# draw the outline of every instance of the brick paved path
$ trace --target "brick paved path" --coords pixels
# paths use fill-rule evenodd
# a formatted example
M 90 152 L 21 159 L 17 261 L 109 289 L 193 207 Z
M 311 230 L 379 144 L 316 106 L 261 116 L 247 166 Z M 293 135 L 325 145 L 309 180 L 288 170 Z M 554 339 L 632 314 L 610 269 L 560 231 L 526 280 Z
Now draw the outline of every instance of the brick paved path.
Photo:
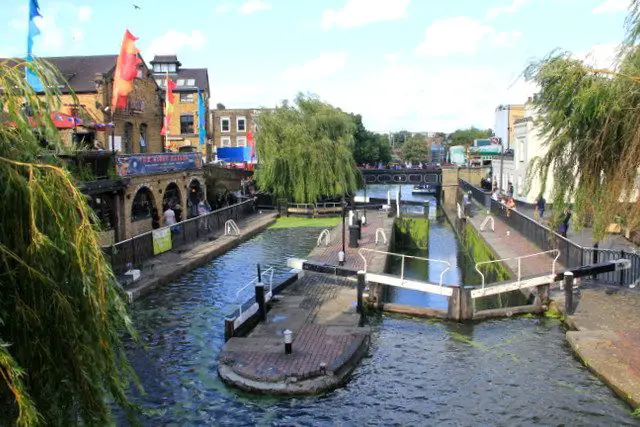
M 247 390 L 264 391 L 283 394 L 320 392 L 338 386 L 355 365 L 368 346 L 370 331 L 369 327 L 358 327 L 360 317 L 356 312 L 356 280 L 305 271 L 301 278 L 282 293 L 269 312 L 267 321 L 259 324 L 247 337 L 233 337 L 223 347 L 219 361 L 219 371 L 224 380 Z M 376 212 L 368 212 L 367 225 L 363 229 L 359 246 L 387 251 L 387 244 L 374 245 L 376 228 L 383 228 L 390 239 L 393 220 Z M 315 248 L 307 258 L 315 261 L 338 265 L 338 253 L 342 248 L 342 226 L 338 225 L 331 232 L 330 245 Z M 357 249 L 347 249 L 345 268 L 360 269 L 364 266 Z M 383 271 L 385 255 L 371 253 L 366 255 L 369 265 L 369 271 Z M 283 331 L 287 329 L 293 331 L 293 353 L 289 355 L 284 354 Z

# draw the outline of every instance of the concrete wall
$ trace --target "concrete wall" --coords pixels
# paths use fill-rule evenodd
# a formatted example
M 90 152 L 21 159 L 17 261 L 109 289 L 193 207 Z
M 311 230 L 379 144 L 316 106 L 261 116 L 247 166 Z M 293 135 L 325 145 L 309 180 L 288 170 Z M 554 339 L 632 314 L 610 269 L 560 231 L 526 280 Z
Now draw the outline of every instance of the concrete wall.
M 236 191 L 240 190 L 240 184 L 242 179 L 252 176 L 252 172 L 239 169 L 230 169 L 206 164 L 205 169 L 209 175 L 219 180 L 222 185 L 230 191 Z
M 455 205 L 456 199 L 455 199 L 458 186 L 458 180 L 462 179 L 478 187 L 480 186 L 481 179 L 487 175 L 487 167 L 468 167 L 447 166 L 442 168 L 442 194 L 441 203 L 451 207 Z

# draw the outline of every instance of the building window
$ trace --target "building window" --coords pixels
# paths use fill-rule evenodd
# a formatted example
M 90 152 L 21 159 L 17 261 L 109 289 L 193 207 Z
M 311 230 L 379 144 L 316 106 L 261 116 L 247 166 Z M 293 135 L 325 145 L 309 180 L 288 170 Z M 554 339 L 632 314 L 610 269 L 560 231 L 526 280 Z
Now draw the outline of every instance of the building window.
M 180 93 L 180 102 L 183 103 L 193 103 L 194 98 L 193 93 Z
M 176 71 L 176 64 L 168 64 L 168 72 L 175 73 Z
M 231 138 L 227 136 L 223 137 L 221 137 L 221 142 L 220 146 L 223 147 L 230 147 L 231 145 Z
M 191 114 L 187 115 L 181 115 L 180 120 L 180 133 L 183 134 L 193 134 L 194 132 L 194 116 Z
M 185 80 L 183 79 L 178 79 L 176 83 L 178 87 L 180 87 L 184 86 Z
M 228 117 L 223 117 L 220 119 L 220 123 L 221 131 L 224 132 L 230 132 L 230 118 Z
M 144 124 L 140 124 L 139 128 L 140 136 L 139 142 L 140 148 L 140 152 L 143 153 L 147 152 L 147 125 L 143 123 Z
M 247 141 L 246 137 L 242 136 L 240 136 L 236 138 L 236 146 L 239 147 L 245 147 L 247 142 Z
M 186 86 L 190 86 L 191 87 L 195 86 L 195 79 L 187 79 L 186 82 Z
M 161 70 L 160 64 L 154 64 L 153 69 L 153 71 L 157 73 L 162 71 Z
M 518 140 L 520 141 L 519 142 L 517 150 L 517 158 L 518 156 L 520 162 L 524 162 L 525 160 L 524 149 L 525 151 L 525 140 L 526 139 L 522 138 Z
M 240 132 L 246 132 L 246 118 L 244 117 L 237 117 L 237 131 Z

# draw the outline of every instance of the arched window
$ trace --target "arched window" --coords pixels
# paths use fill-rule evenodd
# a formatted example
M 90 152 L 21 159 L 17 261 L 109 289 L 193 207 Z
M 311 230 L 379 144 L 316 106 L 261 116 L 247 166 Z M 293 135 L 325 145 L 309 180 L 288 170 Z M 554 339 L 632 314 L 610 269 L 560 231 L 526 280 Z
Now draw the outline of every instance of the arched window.
M 171 183 L 167 185 L 167 186 L 164 192 L 163 201 L 163 208 L 162 206 L 163 212 L 167 206 L 168 206 L 173 208 L 181 203 L 181 195 L 179 187 L 176 183 Z
M 147 152 L 147 126 L 145 123 L 141 123 L 139 127 L 139 131 L 140 135 L 139 142 L 140 153 L 144 153 Z
M 152 211 L 154 208 L 154 201 L 153 196 L 150 190 L 146 187 L 141 187 L 137 192 L 135 196 L 132 204 L 131 213 L 131 220 L 136 221 L 148 219 L 152 217 Z
M 122 140 L 122 149 L 125 151 L 123 152 L 128 154 L 132 153 L 133 143 L 133 124 L 127 121 L 124 125 L 124 134 Z

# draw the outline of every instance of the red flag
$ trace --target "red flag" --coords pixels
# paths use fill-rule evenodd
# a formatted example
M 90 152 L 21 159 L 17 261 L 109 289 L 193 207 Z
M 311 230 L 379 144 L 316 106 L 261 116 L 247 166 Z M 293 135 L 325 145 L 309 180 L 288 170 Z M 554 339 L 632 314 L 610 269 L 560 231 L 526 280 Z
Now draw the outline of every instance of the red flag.
M 251 159 L 253 160 L 255 157 L 255 145 L 253 137 L 253 134 L 251 130 L 249 130 L 249 132 L 247 134 L 247 138 L 249 145 L 251 148 Z
M 167 135 L 169 132 L 169 127 L 171 118 L 173 111 L 175 101 L 173 91 L 176 87 L 176 83 L 170 79 L 167 74 L 166 81 L 166 89 L 165 112 L 164 121 L 163 126 L 161 131 L 161 135 Z
M 120 53 L 118 57 L 114 77 L 112 100 L 112 110 L 118 108 L 122 109 L 126 108 L 128 96 L 133 89 L 133 80 L 138 76 L 138 65 L 142 62 L 138 55 L 139 51 L 135 45 L 136 37 L 126 30 L 123 40 Z

